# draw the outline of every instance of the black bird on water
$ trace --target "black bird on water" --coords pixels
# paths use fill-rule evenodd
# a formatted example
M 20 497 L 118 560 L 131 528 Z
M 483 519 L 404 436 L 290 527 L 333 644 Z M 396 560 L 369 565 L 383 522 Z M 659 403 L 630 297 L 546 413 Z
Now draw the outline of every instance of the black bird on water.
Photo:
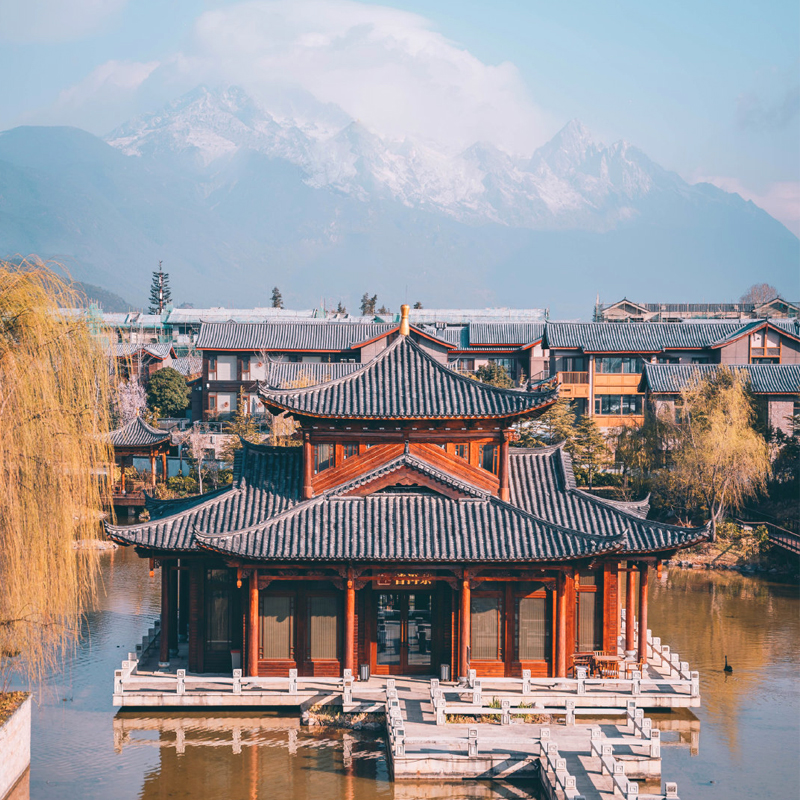
M 731 673 L 733 672 L 733 668 L 728 663 L 728 659 L 726 654 L 725 659 L 724 673 Z

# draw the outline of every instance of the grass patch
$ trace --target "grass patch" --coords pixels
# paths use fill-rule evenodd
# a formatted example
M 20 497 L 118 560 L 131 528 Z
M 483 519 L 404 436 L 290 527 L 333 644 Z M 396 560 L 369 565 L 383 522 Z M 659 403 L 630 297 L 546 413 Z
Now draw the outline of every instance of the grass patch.
M 14 692 L 0 693 L 0 727 L 4 724 L 22 704 L 28 696 L 28 692 L 16 691 Z

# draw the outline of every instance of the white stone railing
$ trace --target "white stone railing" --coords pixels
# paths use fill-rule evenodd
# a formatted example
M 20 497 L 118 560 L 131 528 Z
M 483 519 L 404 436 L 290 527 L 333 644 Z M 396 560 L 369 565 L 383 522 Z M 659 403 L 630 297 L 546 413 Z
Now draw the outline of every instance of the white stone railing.
M 539 745 L 540 749 L 540 763 L 543 774 L 548 780 L 539 782 L 547 792 L 550 800 L 561 800 L 561 796 L 568 800 L 585 800 L 579 793 L 576 786 L 576 778 L 566 770 L 566 760 L 560 756 L 557 743 L 550 740 L 550 728 L 541 728 L 540 733 Z

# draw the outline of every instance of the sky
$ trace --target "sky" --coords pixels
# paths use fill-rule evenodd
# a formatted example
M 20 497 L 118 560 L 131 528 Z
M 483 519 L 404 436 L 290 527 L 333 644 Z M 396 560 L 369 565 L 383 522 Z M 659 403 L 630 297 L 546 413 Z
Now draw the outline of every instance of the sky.
M 151 111 L 200 84 L 236 83 L 262 100 L 295 88 L 335 105 L 384 137 L 427 139 L 456 151 L 476 141 L 490 141 L 511 152 L 528 155 L 573 117 L 579 119 L 604 143 L 624 139 L 690 182 L 707 181 L 754 201 L 800 236 L 800 5 L 794 0 L 726 0 L 600 3 L 578 0 L 565 4 L 532 0 L 389 0 L 381 4 L 336 0 L 221 1 L 163 0 L 0 0 L 0 130 L 23 124 L 76 125 L 100 136 L 137 114 Z

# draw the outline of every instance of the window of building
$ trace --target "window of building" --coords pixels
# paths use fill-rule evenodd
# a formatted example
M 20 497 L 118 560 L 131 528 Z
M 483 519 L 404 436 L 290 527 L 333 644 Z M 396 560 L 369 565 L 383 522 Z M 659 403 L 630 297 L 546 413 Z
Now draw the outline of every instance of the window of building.
M 208 410 L 211 412 L 215 412 L 217 409 L 217 393 L 209 393 L 208 398 Z
M 248 380 L 250 377 L 250 356 L 242 356 L 239 361 L 240 373 L 240 379 L 244 380 Z
M 656 364 L 679 364 L 681 360 L 677 357 L 658 356 L 656 360 Z
M 576 640 L 576 649 L 579 653 L 602 649 L 602 624 L 600 596 L 598 590 L 600 582 L 600 577 L 597 573 L 589 571 L 581 571 L 576 585 L 578 610 L 577 611 Z
M 315 473 L 318 473 L 334 466 L 334 444 L 325 443 L 315 445 L 314 451 L 315 459 Z
M 480 446 L 480 464 L 483 469 L 497 474 L 498 470 L 498 464 L 499 448 L 492 444 L 484 444 Z
M 358 454 L 358 444 L 354 443 L 347 443 L 342 445 L 342 456 L 343 460 L 349 458 Z
M 259 657 L 263 659 L 273 659 L 288 660 L 294 658 L 294 596 L 282 596 L 266 595 L 262 593 L 260 597 L 260 640 Z
M 514 359 L 502 357 L 489 358 L 488 362 L 503 367 L 509 376 L 514 377 Z
M 216 380 L 217 366 L 217 360 L 216 356 L 209 356 L 208 361 L 208 376 L 210 380 Z
M 475 362 L 474 358 L 458 358 L 452 362 L 456 369 L 460 371 L 473 372 L 475 369 Z
M 205 650 L 223 652 L 230 649 L 231 643 L 231 611 L 230 604 L 232 583 L 230 570 L 225 569 L 208 569 L 206 573 L 205 596 Z
M 466 460 L 469 460 L 469 444 L 455 444 L 454 447 L 455 455 Z
M 643 359 L 639 357 L 634 357 L 624 356 L 622 357 L 600 357 L 595 359 L 596 372 L 603 374 L 637 374 L 642 372 L 643 368 Z
M 642 395 L 595 395 L 595 414 L 599 416 L 606 415 L 640 415 L 642 412 Z
M 330 596 L 310 596 L 308 600 L 308 652 L 310 660 L 334 660 L 338 658 L 338 609 L 334 598 Z
M 471 604 L 471 647 L 470 656 L 472 660 L 501 660 L 500 634 L 501 628 L 501 599 L 499 594 L 480 596 L 473 595 L 470 600 Z
M 550 661 L 552 649 L 552 610 L 548 593 L 542 592 L 533 597 L 517 597 L 516 602 L 515 629 L 515 647 L 517 660 L 522 661 L 532 660 L 541 661 Z
M 588 372 L 588 359 L 584 356 L 570 356 L 560 359 L 560 367 L 559 371 L 570 372 Z
M 710 357 L 706 356 L 695 356 L 691 357 L 691 364 L 706 364 L 710 363 Z

